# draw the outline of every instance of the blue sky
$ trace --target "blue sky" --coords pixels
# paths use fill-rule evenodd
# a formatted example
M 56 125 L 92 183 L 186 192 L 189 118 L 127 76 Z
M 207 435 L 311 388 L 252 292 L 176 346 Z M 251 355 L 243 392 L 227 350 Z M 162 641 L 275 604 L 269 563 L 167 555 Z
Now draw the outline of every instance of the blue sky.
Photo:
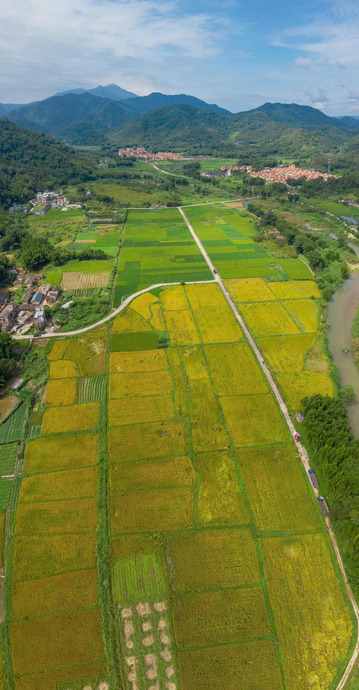
M 83 0 L 11 0 L 0 7 L 0 102 L 25 102 L 44 98 L 67 88 L 87 87 L 114 82 L 142 96 L 154 90 L 169 93 L 189 93 L 237 112 L 258 106 L 266 101 L 296 102 L 318 107 L 328 114 L 359 114 L 359 3 L 355 0 L 272 0 Z

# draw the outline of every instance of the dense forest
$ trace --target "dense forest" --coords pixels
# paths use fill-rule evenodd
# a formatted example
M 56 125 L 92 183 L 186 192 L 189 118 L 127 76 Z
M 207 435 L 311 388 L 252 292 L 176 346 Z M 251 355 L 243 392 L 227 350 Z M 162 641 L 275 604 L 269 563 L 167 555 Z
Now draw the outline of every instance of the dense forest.
M 54 189 L 60 185 L 67 184 L 70 179 L 76 182 L 92 179 L 92 167 L 87 161 L 85 157 L 78 154 L 67 146 L 41 133 L 22 129 L 5 118 L 0 120 L 0 206 L 7 208 L 14 202 L 25 203 L 38 191 L 48 188 Z
M 346 412 L 343 395 L 334 398 L 318 395 L 303 399 L 303 407 L 305 415 L 305 427 L 311 449 L 314 451 L 319 470 L 326 484 L 328 501 L 330 508 L 330 515 L 337 532 L 346 563 L 348 573 L 358 596 L 359 592 L 359 554 L 358 531 L 359 507 L 359 441 L 353 438 Z

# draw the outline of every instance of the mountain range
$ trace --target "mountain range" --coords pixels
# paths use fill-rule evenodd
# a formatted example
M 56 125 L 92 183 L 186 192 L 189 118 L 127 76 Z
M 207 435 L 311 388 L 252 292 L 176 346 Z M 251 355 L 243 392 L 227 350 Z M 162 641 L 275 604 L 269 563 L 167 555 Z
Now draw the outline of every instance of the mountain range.
M 47 99 L 25 105 L 0 104 L 0 117 L 5 116 L 22 127 L 43 132 L 72 145 L 101 145 L 107 147 L 114 147 L 138 144 L 157 149 L 163 148 L 191 152 L 199 152 L 210 148 L 224 151 L 237 150 L 250 154 L 257 150 L 268 156 L 278 154 L 296 156 L 306 159 L 328 153 L 336 153 L 358 132 L 359 120 L 351 117 L 331 118 L 315 108 L 294 104 L 266 103 L 258 108 L 234 114 L 214 104 L 209 104 L 189 94 L 168 95 L 157 92 L 141 97 L 114 84 L 88 89 L 76 89 L 59 93 Z

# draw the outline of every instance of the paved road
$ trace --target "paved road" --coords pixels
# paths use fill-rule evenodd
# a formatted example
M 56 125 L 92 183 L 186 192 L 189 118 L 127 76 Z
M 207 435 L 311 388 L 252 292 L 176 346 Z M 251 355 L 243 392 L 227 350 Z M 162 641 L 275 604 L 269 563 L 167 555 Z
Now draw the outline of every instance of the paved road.
M 241 327 L 251 347 L 279 405 L 288 427 L 292 436 L 294 435 L 295 429 L 287 407 L 275 382 L 251 333 L 242 317 L 238 311 L 233 301 L 215 267 L 182 209 L 183 208 L 179 208 L 181 214 L 186 222 L 187 226 L 210 269 L 225 298 Z M 338 685 L 336 690 L 343 690 L 359 654 L 359 610 L 348 582 L 342 559 L 339 550 L 337 542 L 334 535 L 329 517 L 326 517 L 325 520 L 327 528 L 336 556 L 341 573 L 346 589 L 348 597 L 353 607 L 356 616 L 358 627 L 358 636 L 355 649 L 344 674 Z M 298 454 L 307 474 L 310 467 L 310 463 L 308 455 L 303 445 L 297 442 Z M 317 498 L 320 492 L 310 484 Z
M 124 300 L 119 307 L 102 319 L 95 323 L 83 328 L 76 330 L 45 333 L 39 335 L 29 334 L 14 334 L 13 338 L 17 340 L 26 340 L 56 338 L 75 336 L 84 333 L 86 333 L 101 326 L 115 317 L 125 309 L 134 299 L 140 295 L 160 287 L 167 287 L 182 284 L 179 282 L 173 282 L 169 283 L 163 283 L 155 284 L 134 293 Z M 204 280 L 202 281 L 188 281 L 188 283 L 194 284 L 211 283 L 214 281 L 210 280 Z

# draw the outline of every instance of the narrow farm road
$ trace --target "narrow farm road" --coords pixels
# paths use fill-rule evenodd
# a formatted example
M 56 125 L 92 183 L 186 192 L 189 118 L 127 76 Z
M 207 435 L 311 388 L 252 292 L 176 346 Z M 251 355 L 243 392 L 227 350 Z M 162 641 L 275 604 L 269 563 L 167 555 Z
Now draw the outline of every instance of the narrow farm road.
M 176 177 L 185 178 L 185 175 L 178 174 L 167 171 L 160 168 L 155 164 L 153 163 L 148 163 L 157 170 L 167 175 L 173 176 Z
M 180 282 L 171 282 L 169 283 L 165 283 L 153 284 L 132 294 L 122 302 L 120 306 L 105 317 L 97 322 L 83 328 L 77 330 L 67 331 L 48 333 L 44 333 L 39 335 L 29 334 L 14 334 L 13 338 L 17 340 L 26 340 L 56 338 L 75 336 L 84 333 L 86 333 L 99 327 L 116 317 L 120 313 L 137 297 L 156 288 L 163 287 L 167 287 L 176 285 L 180 285 Z M 214 280 L 204 280 L 200 281 L 188 281 L 188 284 L 193 284 L 212 283 Z
M 210 269 L 226 300 L 240 325 L 243 332 L 256 357 L 261 368 L 279 405 L 292 437 L 293 437 L 296 431 L 286 405 L 276 384 L 251 333 L 244 320 L 238 311 L 232 299 L 215 267 L 182 209 L 178 208 L 188 228 Z M 353 654 L 341 679 L 335 690 L 343 690 L 359 654 L 359 609 L 356 602 L 348 581 L 336 539 L 334 535 L 329 517 L 326 517 L 325 521 L 345 586 L 348 597 L 351 603 L 357 620 L 358 628 L 358 633 L 356 645 Z M 310 463 L 308 455 L 303 445 L 297 442 L 298 453 L 307 475 L 310 468 Z M 318 490 L 309 483 L 317 498 L 319 494 Z

